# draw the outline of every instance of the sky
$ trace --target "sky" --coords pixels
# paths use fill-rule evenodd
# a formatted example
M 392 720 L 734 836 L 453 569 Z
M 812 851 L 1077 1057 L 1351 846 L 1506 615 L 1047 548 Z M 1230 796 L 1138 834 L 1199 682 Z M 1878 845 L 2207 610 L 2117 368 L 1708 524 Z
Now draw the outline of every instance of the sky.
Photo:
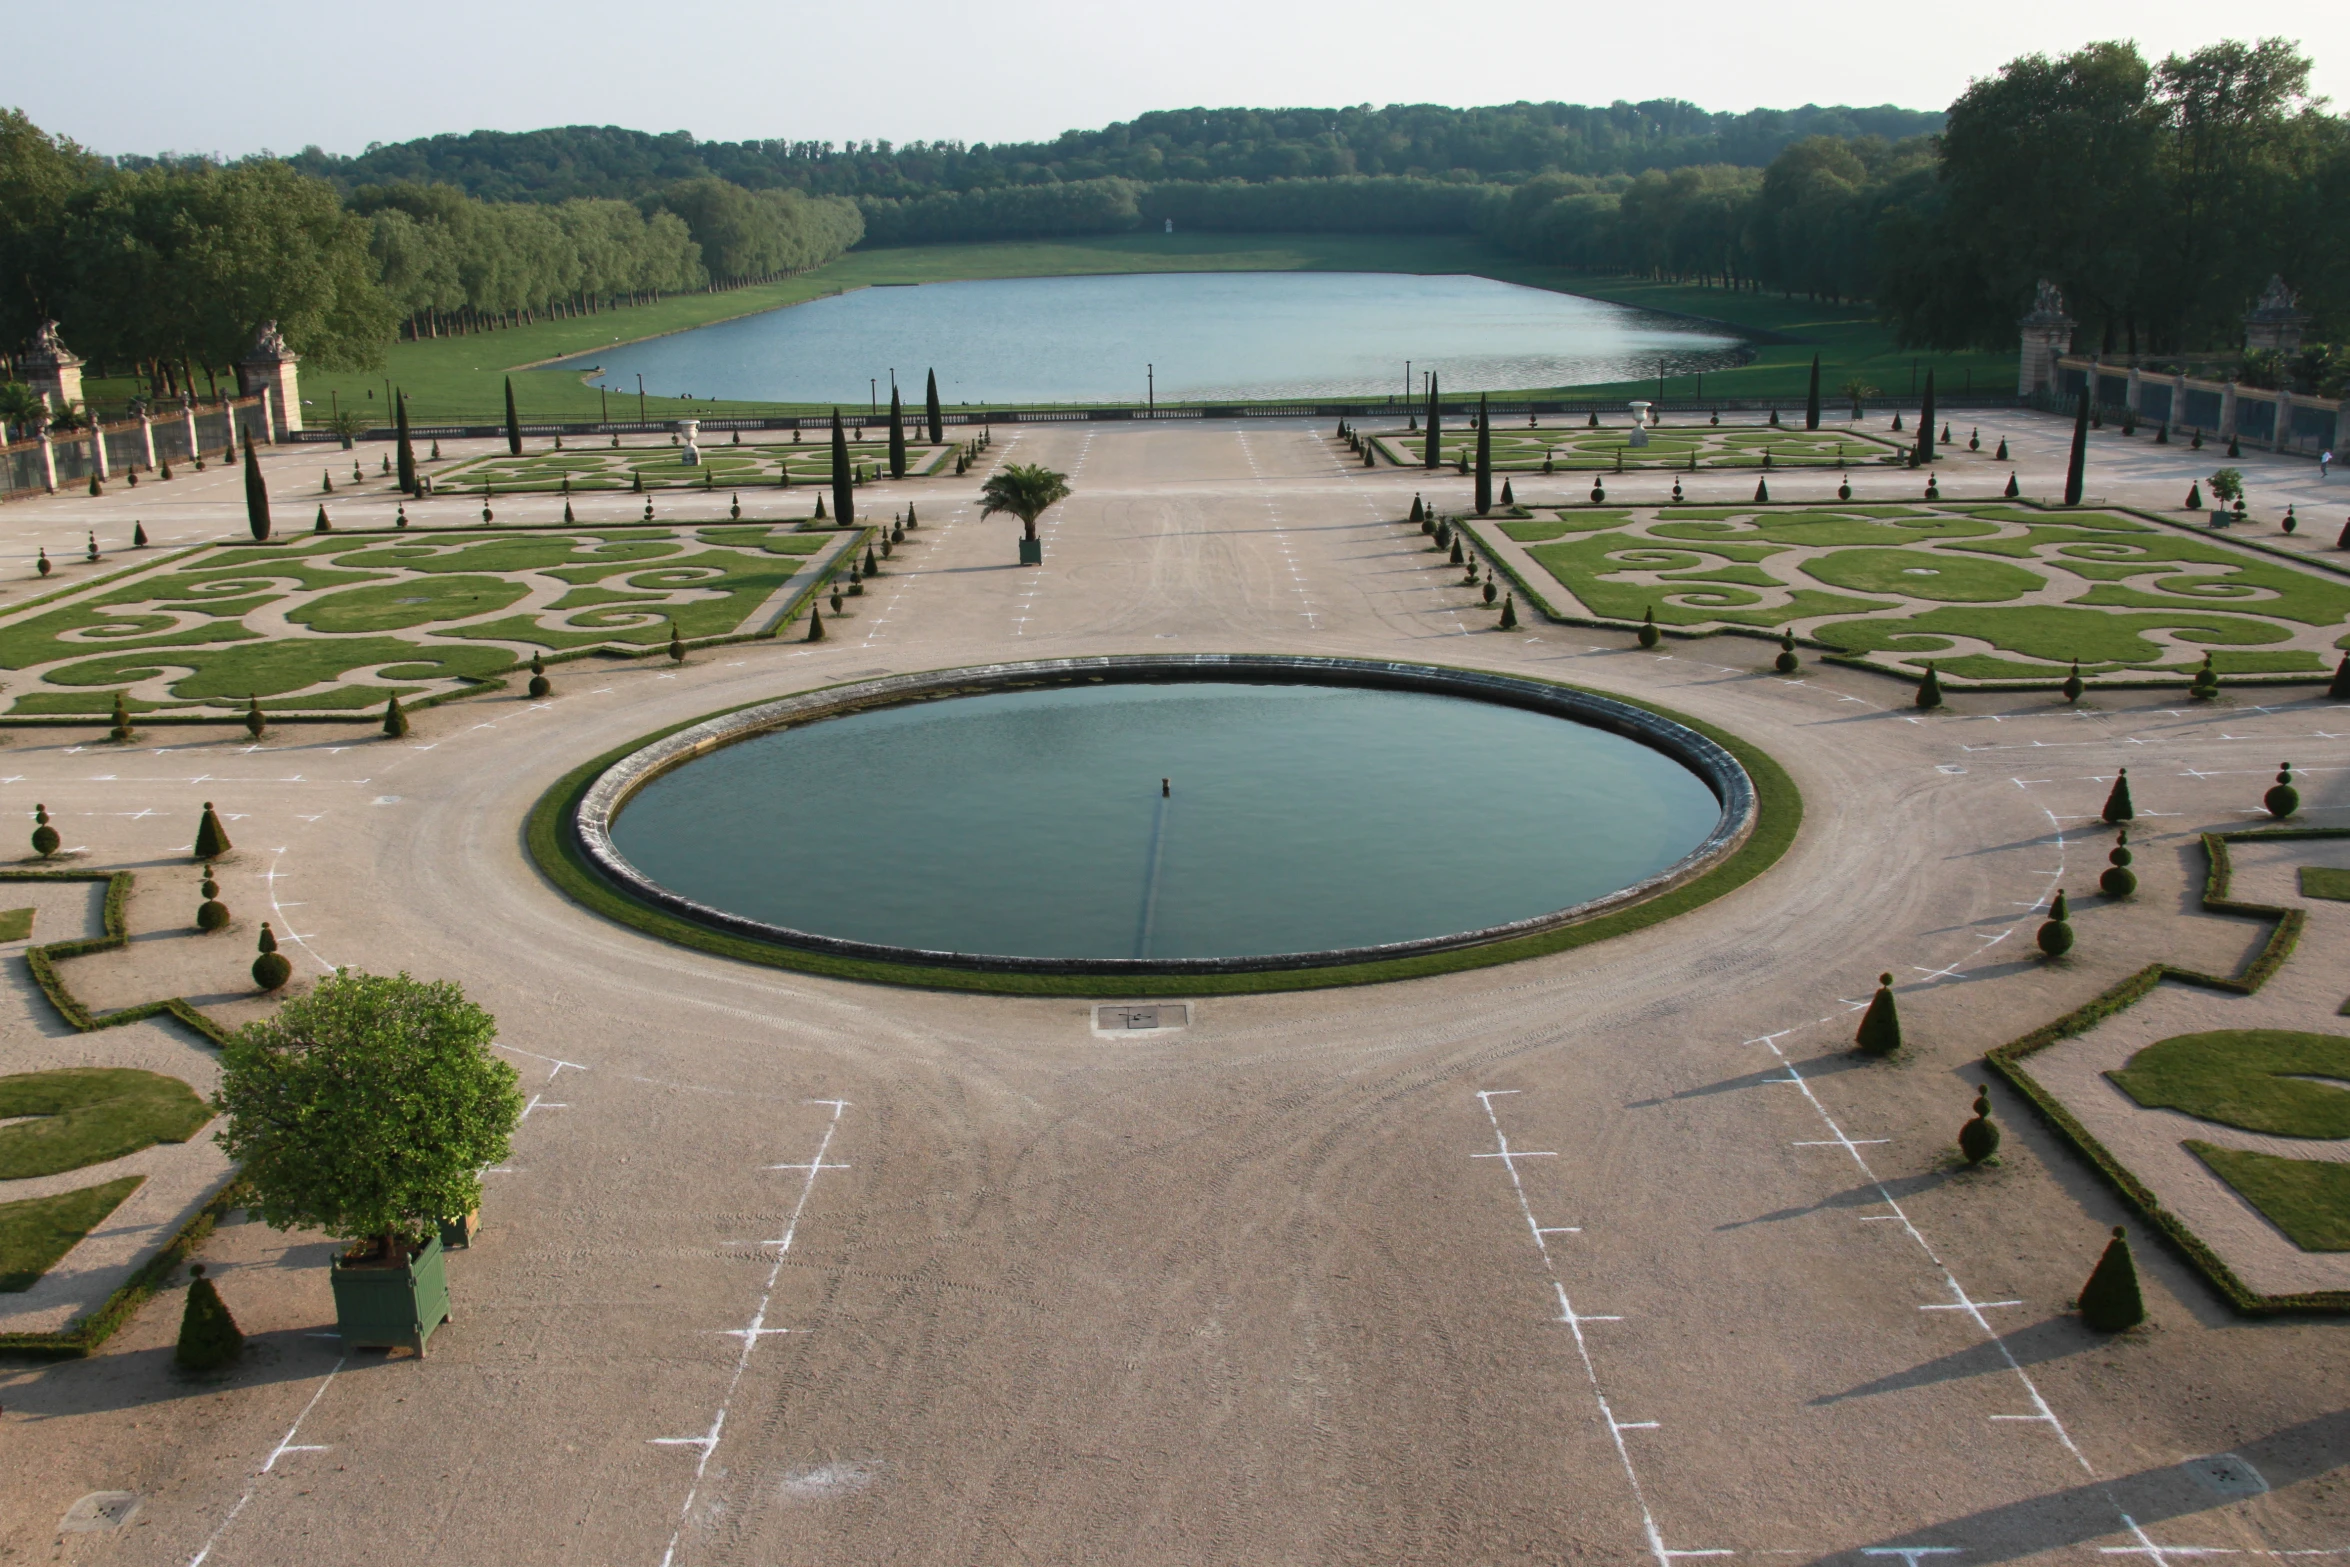
M 1348 0 L 1199 0 L 1145 5 L 1126 0 L 882 0 L 882 4 L 709 0 L 673 8 L 599 0 L 408 0 L 387 9 L 254 0 L 226 10 L 172 0 L 82 0 L 82 4 L 12 6 L 0 59 L 0 101 L 102 153 L 295 151 L 310 143 L 339 154 L 436 133 L 590 123 L 724 139 L 1031 141 L 1167 108 L 1422 102 L 1475 106 L 1527 99 L 1590 103 L 1675 96 L 1715 111 L 1821 103 L 1939 108 L 2013 56 L 2128 35 L 2151 57 L 2265 30 L 2285 32 L 2317 60 L 2316 90 L 2350 106 L 2350 5 L 2258 8 L 2237 23 L 2225 7 L 2147 0 L 2127 8 L 2067 0 L 1958 0 L 1829 13 L 1717 0 L 1638 0 L 1572 5 L 1556 0 Z

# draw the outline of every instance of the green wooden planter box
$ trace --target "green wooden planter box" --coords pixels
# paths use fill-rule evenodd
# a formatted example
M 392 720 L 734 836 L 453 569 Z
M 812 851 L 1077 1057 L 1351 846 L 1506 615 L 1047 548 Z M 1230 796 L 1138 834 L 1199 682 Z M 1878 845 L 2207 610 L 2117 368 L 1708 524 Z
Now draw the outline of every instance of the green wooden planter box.
M 478 1209 L 459 1218 L 442 1220 L 439 1229 L 440 1240 L 444 1250 L 469 1249 L 471 1240 L 478 1231 L 480 1223 Z
M 431 1333 L 451 1317 L 442 1241 L 436 1232 L 405 1268 L 347 1267 L 339 1257 L 331 1270 L 339 1333 L 346 1348 L 386 1348 L 412 1344 L 422 1357 Z
M 1023 538 L 1019 542 L 1019 553 L 1020 563 L 1024 565 L 1037 565 L 1042 563 L 1042 540 Z

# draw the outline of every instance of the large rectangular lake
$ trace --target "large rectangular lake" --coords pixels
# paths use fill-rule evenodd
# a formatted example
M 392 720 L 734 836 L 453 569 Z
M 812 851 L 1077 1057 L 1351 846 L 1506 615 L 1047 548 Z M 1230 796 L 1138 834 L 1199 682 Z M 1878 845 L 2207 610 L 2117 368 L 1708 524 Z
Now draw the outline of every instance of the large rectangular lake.
M 1744 357 L 1737 337 L 1689 322 L 1605 302 L 1471 276 L 1309 272 L 1242 272 L 1009 279 L 870 288 L 563 361 L 562 368 L 603 368 L 591 382 L 633 395 L 640 373 L 646 392 L 661 396 L 864 405 L 875 380 L 885 403 L 893 369 L 910 403 L 919 405 L 925 371 L 935 367 L 944 403 L 1141 402 L 1150 365 L 1160 401 L 1404 396 L 1405 374 L 1436 370 L 1447 394 L 1604 383 L 1724 367 Z

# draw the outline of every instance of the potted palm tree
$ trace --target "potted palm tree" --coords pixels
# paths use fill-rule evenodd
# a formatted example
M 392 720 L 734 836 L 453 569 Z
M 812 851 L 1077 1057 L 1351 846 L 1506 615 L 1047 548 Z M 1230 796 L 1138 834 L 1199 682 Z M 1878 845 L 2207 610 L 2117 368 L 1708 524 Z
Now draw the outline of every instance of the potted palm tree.
M 311 1227 L 352 1243 L 332 1266 L 339 1334 L 348 1347 L 424 1346 L 450 1312 L 443 1252 L 443 1224 L 466 1220 L 479 1209 L 481 1170 L 504 1159 L 523 1105 L 513 1068 L 490 1053 L 496 1022 L 454 985 L 343 969 L 230 1038 L 213 1107 L 228 1119 L 217 1140 L 238 1164 L 260 1216 L 275 1228 Z
M 1042 564 L 1041 542 L 1036 531 L 1037 520 L 1046 510 L 1072 494 L 1065 475 L 1037 465 L 1008 464 L 989 477 L 982 488 L 983 518 L 1001 512 L 1019 517 L 1025 529 L 1018 546 L 1022 565 Z

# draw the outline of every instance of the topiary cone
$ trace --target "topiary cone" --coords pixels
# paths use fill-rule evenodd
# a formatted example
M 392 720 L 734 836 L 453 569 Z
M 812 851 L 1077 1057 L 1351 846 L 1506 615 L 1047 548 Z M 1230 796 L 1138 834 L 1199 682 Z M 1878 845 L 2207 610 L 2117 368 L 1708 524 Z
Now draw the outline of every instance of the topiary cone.
M 2051 916 L 2038 930 L 2036 940 L 2041 951 L 2050 958 L 2061 958 L 2070 951 L 2074 943 L 2074 936 L 2069 925 L 2069 909 L 2064 892 L 2060 888 L 2051 909 Z
M 2018 498 L 2020 494 L 2020 487 L 2015 473 L 2011 471 L 2003 492 L 2006 498 Z M 2003 441 L 2001 450 L 2004 456 L 2005 446 Z
M 1409 515 L 1407 520 L 1413 523 L 1419 523 L 1423 521 L 1426 515 L 1423 501 L 1419 494 L 1415 493 Z
M 2298 810 L 2300 800 L 2297 789 L 2293 785 L 2290 764 L 2283 764 L 2272 787 L 2263 796 L 2264 807 L 2272 817 L 2280 820 L 2290 817 Z
M 2135 812 L 2126 767 L 2120 769 L 2101 812 L 2102 820 L 2108 825 L 2114 825 L 2134 819 Z
M 2077 703 L 2085 688 L 2085 684 L 2080 674 L 2079 663 L 2077 657 L 2072 664 L 2071 671 L 2063 683 L 2061 688 L 2068 702 Z
M 218 817 L 211 802 L 204 802 L 198 830 L 192 846 L 192 857 L 198 860 L 210 862 L 226 854 L 233 846 Z
M 2190 489 L 2185 499 L 2184 508 L 2191 510 L 2200 510 L 2204 506 L 2199 481 L 2191 481 Z
M 674 663 L 682 664 L 686 657 L 686 649 L 676 622 L 671 620 L 671 634 L 667 648 L 668 654 Z
M 819 642 L 825 640 L 826 635 L 821 616 L 821 606 L 811 602 L 809 626 L 805 639 L 809 642 Z
M 1783 674 L 1796 673 L 1800 667 L 1800 660 L 1795 650 L 1795 642 L 1791 632 L 1784 632 L 1781 639 L 1779 652 L 1774 659 L 1774 667 L 1777 672 Z
M 2350 700 L 2350 654 L 2346 654 L 2339 663 L 2329 686 L 2328 695 L 2331 700 Z
M 1881 974 L 1879 985 L 1856 1032 L 1855 1045 L 1862 1053 L 1887 1057 L 1902 1046 L 1902 1035 L 1896 1000 L 1891 988 L 1892 974 Z
M 257 987 L 264 992 L 273 992 L 283 987 L 291 979 L 292 969 L 290 961 L 277 950 L 277 943 L 269 923 L 263 922 L 258 942 L 259 954 L 251 968 L 251 975 Z
M 31 846 L 39 857 L 48 858 L 56 852 L 60 844 L 59 834 L 50 823 L 44 805 L 37 803 L 35 815 L 36 826 L 31 836 Z
M 194 1264 L 174 1356 L 175 1365 L 184 1370 L 201 1372 L 219 1369 L 233 1363 L 240 1355 L 245 1339 L 201 1264 Z
M 1915 695 L 1914 706 L 1924 710 L 1938 709 L 1944 702 L 1944 695 L 1935 665 L 1929 661 L 1925 667 L 1925 674 Z
M 2127 827 L 2120 828 L 2116 846 L 2109 854 L 2109 868 L 2100 875 L 2100 888 L 2107 896 L 2118 899 L 2133 895 L 2137 887 L 2137 878 L 2129 868 L 2134 858 L 2127 846 Z
M 532 699 L 542 699 L 551 695 L 551 683 L 546 675 L 543 656 L 535 653 L 531 662 L 531 678 L 528 685 L 528 693 Z
M 143 548 L 147 546 L 148 540 L 143 528 L 143 523 L 134 521 L 133 548 Z
M 1517 629 L 1519 622 L 1514 606 L 1514 594 L 1505 596 L 1498 628 L 1506 631 Z
M 1991 1119 L 1986 1085 L 1978 1085 L 1978 1093 L 1973 1106 L 1973 1118 L 1964 1123 L 1958 1136 L 1958 1146 L 1969 1165 L 1979 1165 L 1996 1153 L 2001 1143 L 2001 1130 Z
M 322 503 L 317 509 L 314 521 L 314 532 L 322 532 L 331 531 L 331 521 Z
M 209 932 L 223 928 L 230 923 L 231 915 L 226 906 L 218 901 L 218 884 L 214 877 L 212 866 L 207 863 L 201 887 L 203 900 L 197 913 L 196 922 L 198 930 Z
M 1638 632 L 1638 644 L 1645 649 L 1655 649 L 1661 641 L 1661 634 L 1655 622 L 1652 606 L 1645 611 L 1644 620 Z
M 257 694 L 249 697 L 248 708 L 244 717 L 244 724 L 250 736 L 257 740 L 263 735 L 266 729 L 266 721 L 265 716 L 259 706 Z
M 389 697 L 382 723 L 382 732 L 387 738 L 396 739 L 406 738 L 410 729 L 410 722 L 395 693 Z
M 1766 480 L 1758 478 L 1754 500 L 1758 503 L 1767 503 L 1770 499 Z
M 2112 1237 L 2080 1295 L 2079 1308 L 2085 1325 L 2105 1333 L 2121 1332 L 2145 1322 L 2146 1314 L 2133 1260 L 2123 1226 L 2114 1226 Z

